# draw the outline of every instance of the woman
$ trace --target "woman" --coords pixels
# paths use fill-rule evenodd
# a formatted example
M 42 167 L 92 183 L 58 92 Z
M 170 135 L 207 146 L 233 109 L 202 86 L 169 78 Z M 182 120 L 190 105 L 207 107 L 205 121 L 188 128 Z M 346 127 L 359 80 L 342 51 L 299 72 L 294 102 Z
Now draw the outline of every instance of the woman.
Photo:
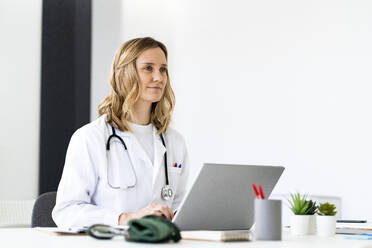
M 77 130 L 73 135 L 68 148 L 63 172 L 57 194 L 56 205 L 52 213 L 53 219 L 58 226 L 86 226 L 97 223 L 112 225 L 126 225 L 130 219 L 137 218 L 151 214 L 159 215 L 171 220 L 185 194 L 188 171 L 187 153 L 184 140 L 180 134 L 169 126 L 175 102 L 175 98 L 170 83 L 167 67 L 167 49 L 162 43 L 147 37 L 130 40 L 123 44 L 117 51 L 114 57 L 110 81 L 111 92 L 98 107 L 99 118 Z

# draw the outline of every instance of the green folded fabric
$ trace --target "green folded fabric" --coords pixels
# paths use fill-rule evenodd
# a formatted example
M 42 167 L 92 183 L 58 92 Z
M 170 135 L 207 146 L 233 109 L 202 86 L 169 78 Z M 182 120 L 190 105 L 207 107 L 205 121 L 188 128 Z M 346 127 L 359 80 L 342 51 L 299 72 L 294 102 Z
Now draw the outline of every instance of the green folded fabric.
M 149 215 L 139 219 L 134 219 L 129 221 L 128 235 L 124 238 L 128 241 L 135 242 L 160 243 L 171 241 L 178 242 L 181 238 L 180 232 L 177 226 L 163 217 L 153 215 Z

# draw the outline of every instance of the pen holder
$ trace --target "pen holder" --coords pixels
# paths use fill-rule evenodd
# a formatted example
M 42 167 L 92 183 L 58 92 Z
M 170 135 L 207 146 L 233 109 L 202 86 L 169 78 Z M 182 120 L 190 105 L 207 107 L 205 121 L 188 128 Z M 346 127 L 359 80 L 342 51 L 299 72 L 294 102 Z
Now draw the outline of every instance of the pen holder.
M 282 223 L 281 219 L 282 213 L 281 209 L 282 203 L 281 205 L 281 200 L 269 200 L 255 199 L 254 206 L 255 233 L 256 240 L 282 240 Z

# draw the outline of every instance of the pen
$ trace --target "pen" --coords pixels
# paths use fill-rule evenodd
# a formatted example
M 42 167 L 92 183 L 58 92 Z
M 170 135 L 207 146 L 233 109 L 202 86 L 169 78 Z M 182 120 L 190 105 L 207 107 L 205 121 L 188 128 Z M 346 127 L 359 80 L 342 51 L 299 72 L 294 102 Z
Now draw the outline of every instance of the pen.
M 260 196 L 258 192 L 255 184 L 252 184 L 253 191 L 255 195 L 259 200 L 260 198 Z
M 263 186 L 259 185 L 259 191 L 261 198 L 261 199 L 265 199 L 264 196 L 263 192 L 262 187 Z

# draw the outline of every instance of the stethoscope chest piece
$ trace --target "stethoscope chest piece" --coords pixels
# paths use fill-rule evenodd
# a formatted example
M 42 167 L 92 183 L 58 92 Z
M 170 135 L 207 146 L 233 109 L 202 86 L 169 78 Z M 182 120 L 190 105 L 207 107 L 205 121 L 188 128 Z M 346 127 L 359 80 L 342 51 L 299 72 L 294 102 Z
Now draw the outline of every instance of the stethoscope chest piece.
M 162 187 L 161 194 L 162 199 L 167 200 L 171 199 L 173 195 L 173 191 L 171 187 L 168 185 L 166 185 Z

